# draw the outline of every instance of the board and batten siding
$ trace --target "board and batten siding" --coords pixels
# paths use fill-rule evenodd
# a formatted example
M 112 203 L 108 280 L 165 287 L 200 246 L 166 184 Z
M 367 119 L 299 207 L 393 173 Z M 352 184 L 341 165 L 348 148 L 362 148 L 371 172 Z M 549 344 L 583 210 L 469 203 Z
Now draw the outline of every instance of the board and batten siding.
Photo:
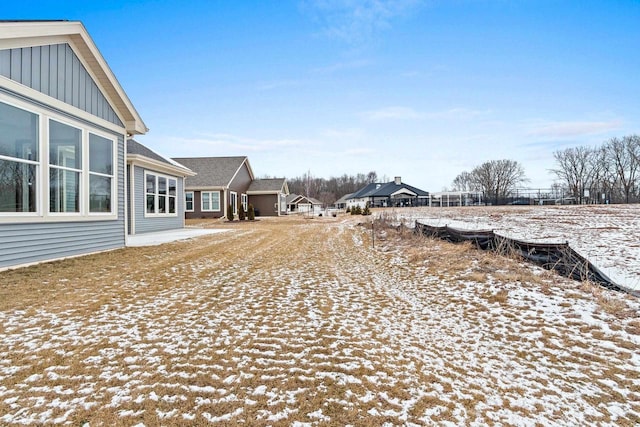
M 69 44 L 60 44 L 0 50 L 0 75 L 8 78 L 87 112 L 121 127 L 125 127 Z
M 169 175 L 149 169 L 134 165 L 133 184 L 133 191 L 131 195 L 131 200 L 134 206 L 134 224 L 129 228 L 133 227 L 135 234 L 180 229 L 184 226 L 184 178 Z M 160 216 L 150 217 L 145 216 L 146 198 L 144 185 L 145 181 L 144 171 L 164 176 L 168 176 L 177 180 L 176 206 L 176 216 Z
M 124 139 L 121 134 L 117 140 L 118 165 L 117 176 L 118 180 L 117 185 L 118 190 L 117 205 L 118 220 L 32 223 L 0 223 L 0 268 L 8 267 L 85 254 L 124 247 L 125 243 L 125 184 L 124 177 L 125 169 L 124 146 Z

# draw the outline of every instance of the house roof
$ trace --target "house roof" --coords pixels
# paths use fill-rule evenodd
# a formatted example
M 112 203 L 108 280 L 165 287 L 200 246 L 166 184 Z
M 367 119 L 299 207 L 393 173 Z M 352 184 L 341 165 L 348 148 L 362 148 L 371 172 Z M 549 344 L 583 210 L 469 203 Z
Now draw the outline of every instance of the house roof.
M 43 20 L 39 21 L 0 21 L 0 49 L 9 49 L 53 44 L 58 43 L 69 43 L 72 47 L 84 65 L 94 77 L 96 82 L 123 121 L 126 131 L 130 134 L 145 134 L 148 129 L 90 36 L 82 23 L 78 21 L 52 21 Z
M 247 191 L 248 194 L 252 193 L 256 194 L 263 193 L 265 194 L 270 193 L 288 193 L 288 188 L 285 178 L 270 178 L 266 179 L 257 179 L 252 182 L 249 187 Z
M 343 196 L 334 202 L 334 204 L 346 203 L 347 199 L 349 199 L 353 193 L 350 193 Z
M 182 176 L 194 176 L 195 173 L 183 165 L 171 159 L 165 157 L 159 154 L 142 144 L 130 138 L 127 142 L 127 161 L 133 163 L 145 163 L 144 166 L 158 169 L 162 169 L 171 173 L 178 173 Z
M 316 205 L 320 204 L 321 206 L 322 202 L 314 198 L 301 195 L 293 194 L 287 195 L 286 202 L 288 204 L 310 203 Z
M 429 193 L 420 189 L 404 183 L 396 184 L 395 181 L 385 183 L 373 183 L 369 184 L 360 190 L 348 197 L 348 199 L 354 199 L 372 197 L 389 197 L 399 192 L 408 191 L 413 193 L 419 197 L 425 197 L 429 195 Z
M 211 188 L 218 187 L 223 188 L 228 187 L 235 176 L 242 166 L 246 163 L 251 178 L 253 178 L 253 173 L 246 156 L 239 156 L 235 157 L 203 157 L 181 158 L 173 158 L 173 160 L 183 165 L 197 173 L 197 175 L 188 179 L 186 184 L 187 188 Z

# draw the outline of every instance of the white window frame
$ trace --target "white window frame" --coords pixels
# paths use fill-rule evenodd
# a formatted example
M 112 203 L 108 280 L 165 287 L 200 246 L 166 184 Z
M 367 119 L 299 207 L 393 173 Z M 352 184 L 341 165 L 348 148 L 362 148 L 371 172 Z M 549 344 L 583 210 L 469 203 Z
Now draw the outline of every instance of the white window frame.
M 245 193 L 241 194 L 241 203 L 243 207 L 244 212 L 247 213 L 248 209 L 248 198 L 247 194 L 243 194 Z
M 221 210 L 221 200 L 220 191 L 216 190 L 214 191 L 201 191 L 200 197 L 201 201 L 201 212 L 220 212 Z M 218 196 L 218 209 L 214 209 L 210 208 L 213 206 L 211 195 L 206 197 L 210 199 L 209 200 L 210 209 L 204 209 L 204 204 L 205 194 L 209 195 L 213 194 L 217 194 Z
M 44 140 L 43 135 L 45 122 L 42 114 L 29 107 L 13 101 L 0 96 L 0 102 L 15 108 L 19 109 L 37 116 L 38 126 L 37 144 L 38 150 L 38 160 L 29 160 L 0 155 L 0 159 L 27 165 L 31 165 L 35 166 L 35 182 L 36 186 L 35 205 L 35 210 L 32 212 L 0 212 L 0 222 L 7 222 L 2 220 L 7 217 L 11 222 L 15 218 L 25 219 L 28 218 L 37 218 L 42 217 L 43 207 L 43 181 L 46 181 L 43 177 L 43 158 Z M 45 160 L 48 164 L 48 151 Z
M 194 212 L 195 204 L 195 192 L 193 191 L 186 191 L 184 192 L 185 196 L 185 212 Z M 191 196 L 191 209 L 188 209 L 188 205 L 187 196 L 189 193 Z
M 117 220 L 120 198 L 118 193 L 119 171 L 121 166 L 118 162 L 118 137 L 112 133 L 102 131 L 90 124 L 79 119 L 75 119 L 5 94 L 0 93 L 1 103 L 38 115 L 38 147 L 39 153 L 37 161 L 17 160 L 12 157 L 1 156 L 2 160 L 15 161 L 35 166 L 36 188 L 35 212 L 0 212 L 0 223 L 17 222 L 49 222 Z M 51 168 L 49 164 L 49 125 L 52 120 L 59 123 L 81 130 L 81 146 L 82 154 L 79 168 L 72 168 L 68 169 L 80 174 L 78 186 L 79 212 L 50 212 L 50 172 Z M 111 204 L 111 210 L 107 212 L 90 212 L 89 199 L 89 134 L 93 134 L 112 141 L 112 147 Z M 55 169 L 66 170 L 66 168 L 53 165 Z
M 238 207 L 238 201 L 237 192 L 231 191 L 230 192 L 230 203 L 232 206 L 234 215 L 237 215 Z
M 103 177 L 111 179 L 111 214 L 116 214 L 117 205 L 119 201 L 119 196 L 117 192 L 117 173 L 117 160 L 118 142 L 116 138 L 105 134 L 93 131 L 88 131 L 86 147 L 87 183 L 87 211 L 90 216 L 100 216 L 105 214 L 105 212 L 91 212 L 90 199 L 90 182 L 91 176 Z M 111 174 L 107 174 L 98 172 L 92 172 L 90 169 L 90 140 L 91 134 L 105 139 L 111 141 L 112 167 Z
M 144 195 L 144 203 L 143 205 L 145 217 L 178 217 L 178 198 L 179 194 L 178 187 L 178 178 L 173 176 L 161 174 L 151 170 L 145 170 L 143 179 L 144 185 L 143 193 Z M 147 212 L 147 176 L 155 176 L 154 197 L 154 212 L 151 213 Z M 166 195 L 160 195 L 159 190 L 159 179 L 163 177 L 166 181 Z M 176 194 L 173 196 L 169 195 L 170 180 L 176 181 Z M 159 212 L 159 201 L 161 197 L 165 197 L 165 208 L 167 212 Z M 170 203 L 170 198 L 174 198 L 175 208 L 175 213 L 168 212 Z

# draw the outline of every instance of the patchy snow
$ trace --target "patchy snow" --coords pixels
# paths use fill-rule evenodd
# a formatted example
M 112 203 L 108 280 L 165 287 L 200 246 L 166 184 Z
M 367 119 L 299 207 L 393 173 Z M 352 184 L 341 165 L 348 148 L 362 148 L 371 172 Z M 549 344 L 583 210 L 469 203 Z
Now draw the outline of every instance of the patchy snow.
M 322 425 L 543 425 L 632 425 L 640 421 L 640 357 L 640 335 L 630 319 L 621 319 L 600 309 L 590 293 L 581 291 L 578 284 L 561 278 L 547 287 L 522 281 L 472 280 L 461 276 L 443 277 L 439 272 L 413 266 L 401 249 L 386 247 L 373 251 L 368 240 L 371 231 L 346 222 L 283 228 L 258 243 L 238 235 L 214 252 L 176 266 L 188 273 L 154 285 L 153 273 L 86 291 L 86 307 L 66 306 L 64 301 L 51 301 L 28 310 L 0 310 L 0 425 L 27 424 L 99 425 L 110 422 L 125 425 L 235 424 Z M 640 312 L 639 301 L 623 299 L 636 314 Z M 506 291 L 505 303 L 492 301 L 489 296 Z M 159 270 L 171 257 L 151 260 Z M 70 280 L 69 288 L 78 291 L 78 280 Z M 219 256 L 231 247 L 234 256 Z M 631 298 L 613 293 L 611 299 Z M 119 291 L 103 295 L 110 286 Z
M 442 208 L 407 208 L 382 211 L 386 215 L 390 215 L 397 221 L 403 220 L 406 225 L 413 226 L 416 220 L 435 226 L 449 226 L 454 228 L 491 230 L 503 236 L 532 242 L 569 243 L 571 247 L 595 265 L 616 283 L 633 290 L 640 290 L 640 205 L 590 205 L 583 206 L 488 207 Z

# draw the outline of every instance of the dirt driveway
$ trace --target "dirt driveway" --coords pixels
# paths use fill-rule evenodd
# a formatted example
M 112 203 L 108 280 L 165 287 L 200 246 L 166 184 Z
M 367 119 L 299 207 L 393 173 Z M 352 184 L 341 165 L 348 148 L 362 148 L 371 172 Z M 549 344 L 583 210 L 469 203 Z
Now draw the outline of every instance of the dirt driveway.
M 572 282 L 510 260 L 435 241 L 417 241 L 394 230 L 379 228 L 374 250 L 369 227 L 358 226 L 359 217 L 321 218 L 289 218 L 232 225 L 233 231 L 160 246 L 127 249 L 0 273 L 0 424 L 141 425 L 342 425 L 502 424 L 507 425 L 637 425 L 640 421 L 640 308 L 637 301 Z

